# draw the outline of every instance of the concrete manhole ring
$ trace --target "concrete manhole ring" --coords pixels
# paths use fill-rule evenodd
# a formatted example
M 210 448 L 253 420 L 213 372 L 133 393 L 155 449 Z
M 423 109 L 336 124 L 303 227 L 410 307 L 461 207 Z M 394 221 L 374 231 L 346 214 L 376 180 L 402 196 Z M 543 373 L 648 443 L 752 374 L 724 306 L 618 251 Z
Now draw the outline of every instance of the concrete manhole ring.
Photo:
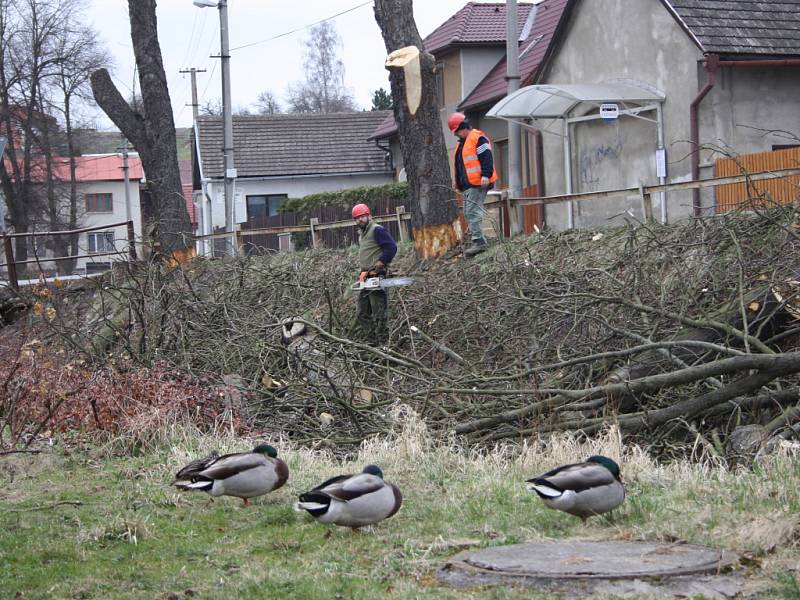
M 656 581 L 659 586 L 670 580 L 685 581 L 695 577 L 710 579 L 736 565 L 737 557 L 728 551 L 691 544 L 629 541 L 560 540 L 524 543 L 462 552 L 449 559 L 439 572 L 439 578 L 445 583 L 458 586 L 497 583 L 514 583 L 563 586 L 609 584 L 615 585 L 625 581 Z

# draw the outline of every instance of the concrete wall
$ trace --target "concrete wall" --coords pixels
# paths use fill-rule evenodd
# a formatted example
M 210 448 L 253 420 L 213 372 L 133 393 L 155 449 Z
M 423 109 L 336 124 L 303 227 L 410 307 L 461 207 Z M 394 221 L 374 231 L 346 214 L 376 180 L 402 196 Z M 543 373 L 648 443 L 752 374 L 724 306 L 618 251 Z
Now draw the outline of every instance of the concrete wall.
M 664 121 L 669 183 L 691 180 L 689 105 L 707 80 L 700 50 L 658 0 L 580 0 L 561 45 L 542 83 L 596 83 L 619 79 L 639 81 L 665 93 Z M 800 68 L 723 68 L 718 71 L 717 84 L 700 105 L 700 146 L 715 146 L 701 153 L 701 178 L 713 177 L 713 161 L 726 153 L 743 154 L 770 150 L 774 144 L 792 144 L 791 136 L 764 131 L 779 130 L 800 134 L 800 113 L 797 109 L 797 99 L 800 95 Z M 656 183 L 654 157 L 656 145 L 655 126 L 636 119 L 622 118 L 614 126 L 595 122 L 573 125 L 573 191 L 592 191 Z M 577 227 L 619 223 L 628 210 L 641 219 L 639 198 L 584 202 L 576 208 L 575 223 Z M 563 145 L 560 138 L 545 134 L 544 142 L 547 195 L 565 192 Z M 666 203 L 670 221 L 692 213 L 691 192 L 671 193 Z M 546 207 L 546 223 L 554 229 L 564 229 L 567 222 L 566 204 Z M 710 212 L 714 207 L 714 192 L 710 189 L 702 192 L 701 203 Z M 660 215 L 660 198 L 653 197 L 655 214 Z M 561 132 L 561 124 L 557 123 L 554 130 Z
M 701 153 L 701 177 L 713 177 L 714 160 L 731 154 L 745 154 L 769 151 L 775 145 L 800 144 L 800 109 L 797 102 L 800 97 L 800 67 L 771 68 L 757 67 L 725 67 L 718 69 L 715 86 L 700 105 L 700 140 L 702 145 L 709 147 Z M 704 190 L 701 199 L 704 208 L 713 209 L 714 203 L 713 190 Z M 705 83 L 705 72 L 701 80 Z
M 83 213 L 80 217 L 80 227 L 92 227 L 110 223 L 126 221 L 125 190 L 123 181 L 101 181 L 99 182 L 83 183 L 79 184 L 79 211 Z M 114 231 L 115 249 L 122 254 L 118 256 L 100 256 L 95 259 L 78 259 L 77 264 L 78 273 L 82 271 L 88 263 L 97 262 L 108 262 L 127 258 L 127 230 L 125 226 L 104 229 L 103 231 Z M 131 217 L 134 223 L 134 229 L 136 240 L 142 240 L 142 227 L 140 193 L 140 182 L 132 179 L 129 184 L 129 189 L 131 209 Z M 112 193 L 113 212 L 107 213 L 84 213 L 86 206 L 84 195 L 90 193 Z M 88 253 L 88 233 L 82 233 L 79 237 L 80 254 Z M 140 257 L 142 251 L 137 247 Z
M 582 0 L 574 12 L 564 40 L 543 83 L 598 83 L 618 79 L 638 81 L 667 94 L 664 106 L 665 143 L 668 160 L 668 179 L 676 182 L 690 178 L 690 164 L 688 159 L 689 105 L 698 90 L 698 61 L 702 59 L 702 53 L 678 25 L 659 0 Z M 656 125 L 630 117 L 623 117 L 616 123 L 586 122 L 573 125 L 572 167 L 574 192 L 617 188 L 658 183 L 655 173 Z M 629 210 L 638 218 L 642 218 L 639 198 L 583 202 L 575 210 L 575 223 L 577 227 L 619 223 Z M 544 133 L 544 155 L 547 195 L 566 193 L 562 138 Z M 668 205 L 670 220 L 690 213 L 691 194 L 670 194 Z M 546 206 L 545 219 L 548 226 L 555 229 L 565 229 L 567 224 L 566 205 Z M 660 211 L 660 198 L 654 198 L 654 210 L 657 216 Z M 562 133 L 561 123 L 553 123 L 554 132 Z

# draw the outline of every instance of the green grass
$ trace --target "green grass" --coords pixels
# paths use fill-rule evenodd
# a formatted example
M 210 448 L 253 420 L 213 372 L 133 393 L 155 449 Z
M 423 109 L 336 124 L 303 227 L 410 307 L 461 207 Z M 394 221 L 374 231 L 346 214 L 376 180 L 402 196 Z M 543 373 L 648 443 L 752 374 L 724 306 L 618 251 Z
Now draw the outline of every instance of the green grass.
M 800 593 L 798 535 L 800 531 L 800 471 L 796 448 L 788 448 L 750 472 L 683 463 L 660 467 L 638 448 L 620 448 L 613 434 L 584 446 L 569 438 L 555 439 L 546 446 L 500 447 L 488 454 L 431 443 L 420 424 L 411 419 L 398 437 L 367 443 L 352 461 L 339 461 L 325 453 L 296 448 L 271 439 L 292 469 L 288 485 L 244 508 L 240 500 L 177 492 L 168 486 L 172 474 L 189 459 L 215 447 L 221 451 L 246 450 L 254 443 L 221 434 L 213 439 L 174 429 L 163 444 L 131 456 L 117 444 L 69 454 L 15 455 L 0 457 L 0 598 L 12 598 L 20 591 L 24 598 L 318 598 L 531 598 L 531 591 L 502 586 L 463 590 L 442 587 L 434 576 L 442 561 L 466 546 L 492 546 L 536 539 L 567 538 L 681 540 L 728 548 L 748 557 L 746 572 L 756 598 L 797 598 Z M 397 516 L 363 533 L 321 525 L 291 509 L 297 493 L 338 472 L 360 470 L 366 462 L 377 462 L 404 493 L 404 506 Z M 628 501 L 612 516 L 591 519 L 585 527 L 578 519 L 545 508 L 522 484 L 525 478 L 568 460 L 575 461 L 598 451 L 619 458 L 628 490 Z

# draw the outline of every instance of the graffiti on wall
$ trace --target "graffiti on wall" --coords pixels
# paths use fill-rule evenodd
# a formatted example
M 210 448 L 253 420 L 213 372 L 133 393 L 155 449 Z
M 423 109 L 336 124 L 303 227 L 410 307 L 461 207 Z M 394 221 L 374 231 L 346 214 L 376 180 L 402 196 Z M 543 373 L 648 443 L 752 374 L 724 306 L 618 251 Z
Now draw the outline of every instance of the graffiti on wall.
M 581 148 L 578 158 L 578 167 L 580 187 L 580 191 L 590 191 L 599 183 L 601 178 L 602 168 L 609 168 L 608 165 L 602 166 L 604 162 L 611 160 L 618 160 L 621 154 L 624 143 L 623 136 L 618 136 L 617 140 L 610 144 L 599 144 L 591 145 L 585 148 Z

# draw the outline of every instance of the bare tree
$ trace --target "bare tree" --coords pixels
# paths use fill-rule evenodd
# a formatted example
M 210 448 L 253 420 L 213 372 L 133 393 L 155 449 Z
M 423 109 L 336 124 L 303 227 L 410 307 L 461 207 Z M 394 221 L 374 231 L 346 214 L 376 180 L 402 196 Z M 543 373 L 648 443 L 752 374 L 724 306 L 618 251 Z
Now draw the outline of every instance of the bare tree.
M 402 152 L 409 183 L 409 192 L 415 243 L 418 255 L 422 257 L 440 256 L 455 245 L 460 237 L 448 163 L 439 112 L 437 87 L 434 72 L 435 60 L 424 49 L 413 17 L 412 0 L 375 0 L 375 18 L 381 29 L 387 51 L 392 59 L 389 73 L 395 117 L 398 127 Z
M 151 235 L 158 245 L 160 252 L 166 255 L 186 252 L 191 246 L 191 226 L 183 197 L 178 166 L 175 126 L 157 33 L 156 0 L 129 0 L 129 16 L 132 40 L 143 104 L 142 111 L 132 109 L 114 85 L 106 68 L 92 73 L 91 82 L 95 100 L 139 152 L 147 178 L 147 187 L 152 201 L 154 220 Z
M 333 25 L 327 20 L 310 29 L 310 37 L 305 43 L 304 63 L 305 81 L 289 86 L 288 93 L 289 112 L 300 113 L 319 113 L 352 112 L 357 109 L 354 99 L 344 84 L 344 66 L 337 53 L 342 43 Z
M 269 115 L 280 114 L 282 111 L 280 104 L 274 94 L 270 90 L 266 90 L 259 93 L 255 102 L 256 112 L 263 115 Z
M 3 169 L 0 178 L 12 227 L 19 233 L 27 233 L 40 222 L 49 226 L 63 221 L 60 217 L 62 194 L 57 185 L 58 174 L 52 163 L 53 157 L 63 151 L 63 143 L 54 114 L 60 112 L 65 116 L 68 111 L 54 93 L 65 80 L 61 78 L 73 69 L 76 48 L 84 47 L 94 39 L 93 31 L 83 25 L 82 4 L 76 0 L 26 0 L 18 1 L 0 0 L 0 131 L 10 139 L 6 149 L 8 169 Z M 25 261 L 28 257 L 28 239 L 17 237 L 15 251 L 17 261 Z M 70 99 L 76 89 L 69 89 Z
M 198 111 L 200 115 L 207 116 L 216 116 L 221 117 L 223 110 L 221 98 L 218 97 L 207 100 L 199 106 Z M 232 107 L 232 114 L 236 116 L 248 116 L 252 114 L 250 110 L 247 106 L 237 105 Z
M 48 226 L 49 230 L 72 230 L 78 227 L 79 218 L 77 181 L 76 138 L 74 131 L 74 117 L 75 103 L 91 101 L 90 77 L 92 72 L 109 64 L 111 60 L 107 52 L 99 46 L 95 32 L 89 28 L 79 26 L 61 36 L 59 54 L 65 59 L 57 65 L 53 88 L 54 97 L 53 110 L 61 112 L 64 129 L 63 134 L 69 163 L 68 184 L 68 191 L 65 202 L 56 195 L 49 204 L 51 220 Z M 73 256 L 78 254 L 78 235 L 56 236 L 53 240 L 56 256 Z M 75 260 L 62 262 L 63 272 L 70 272 L 74 269 Z M 62 215 L 61 207 L 65 208 Z

